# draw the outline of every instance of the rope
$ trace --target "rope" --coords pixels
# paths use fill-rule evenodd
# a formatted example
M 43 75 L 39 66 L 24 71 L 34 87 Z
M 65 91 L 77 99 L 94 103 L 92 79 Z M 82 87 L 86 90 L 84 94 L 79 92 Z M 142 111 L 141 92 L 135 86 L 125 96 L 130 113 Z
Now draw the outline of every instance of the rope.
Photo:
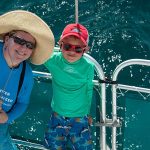
M 78 0 L 75 0 L 75 23 L 78 23 Z

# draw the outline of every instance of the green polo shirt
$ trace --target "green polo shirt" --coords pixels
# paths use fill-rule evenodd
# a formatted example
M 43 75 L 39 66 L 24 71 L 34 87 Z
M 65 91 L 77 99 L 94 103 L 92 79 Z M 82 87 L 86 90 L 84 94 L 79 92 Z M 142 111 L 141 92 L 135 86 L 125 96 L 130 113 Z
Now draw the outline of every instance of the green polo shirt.
M 93 83 L 92 81 L 94 77 L 94 64 L 88 60 L 84 57 L 80 57 L 82 58 L 77 61 L 72 63 L 70 63 L 66 60 L 64 58 L 61 52 L 58 52 L 53 54 L 49 60 L 44 64 L 50 72 L 52 75 L 53 96 L 53 98 L 51 104 L 52 109 L 59 114 L 66 117 L 82 117 L 88 114 L 89 114 L 90 109 L 91 105 L 93 88 Z

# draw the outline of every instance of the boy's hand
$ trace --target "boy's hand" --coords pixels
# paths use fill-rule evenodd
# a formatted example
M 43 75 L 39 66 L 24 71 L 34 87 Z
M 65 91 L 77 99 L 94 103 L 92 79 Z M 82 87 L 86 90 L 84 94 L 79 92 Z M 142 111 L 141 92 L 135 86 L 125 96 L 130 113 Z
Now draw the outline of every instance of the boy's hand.
M 90 116 L 88 116 L 88 119 L 89 125 L 92 125 L 93 121 L 92 117 Z

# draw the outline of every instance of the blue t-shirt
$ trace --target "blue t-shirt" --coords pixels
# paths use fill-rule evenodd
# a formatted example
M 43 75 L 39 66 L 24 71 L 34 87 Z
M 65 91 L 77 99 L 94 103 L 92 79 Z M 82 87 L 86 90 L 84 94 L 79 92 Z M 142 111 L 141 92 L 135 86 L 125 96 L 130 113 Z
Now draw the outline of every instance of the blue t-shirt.
M 6 112 L 11 109 L 11 108 L 15 102 L 17 94 L 19 84 L 20 76 L 22 71 L 23 63 L 21 63 L 18 67 L 14 68 L 13 69 L 8 66 L 3 54 L 3 43 L 0 42 L 0 100 L 3 100 L 2 109 Z M 13 108 L 8 114 L 7 112 L 8 118 L 7 124 L 11 122 L 23 114 L 23 113 L 26 109 L 28 105 L 32 88 L 33 86 L 33 76 L 32 71 L 29 65 L 29 64 L 26 63 L 26 67 L 25 72 L 23 83 L 19 93 L 18 96 L 17 102 Z

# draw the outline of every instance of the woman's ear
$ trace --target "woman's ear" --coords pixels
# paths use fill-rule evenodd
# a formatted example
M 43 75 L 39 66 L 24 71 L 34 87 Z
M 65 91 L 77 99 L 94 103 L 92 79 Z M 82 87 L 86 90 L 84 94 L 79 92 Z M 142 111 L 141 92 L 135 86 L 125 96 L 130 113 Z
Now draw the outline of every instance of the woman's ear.
M 5 48 L 3 49 L 7 49 L 8 46 L 9 36 L 5 36 L 3 42 L 4 42 L 4 46 Z
M 4 43 L 7 43 L 9 39 L 9 36 L 7 35 L 5 36 L 4 37 L 4 41 L 3 39 Z

